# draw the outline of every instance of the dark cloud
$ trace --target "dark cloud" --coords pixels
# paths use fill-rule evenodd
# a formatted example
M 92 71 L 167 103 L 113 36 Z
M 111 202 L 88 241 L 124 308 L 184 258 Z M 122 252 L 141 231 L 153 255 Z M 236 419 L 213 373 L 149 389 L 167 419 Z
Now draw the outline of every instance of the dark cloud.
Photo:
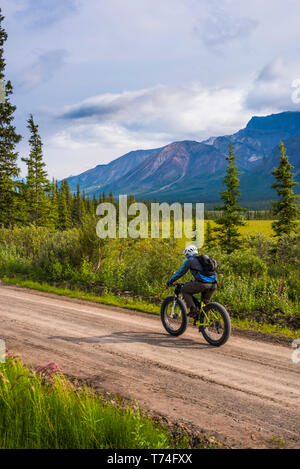
M 69 119 L 73 120 L 80 119 L 94 118 L 98 121 L 107 121 L 125 117 L 125 121 L 131 115 L 138 113 L 149 107 L 154 105 L 158 95 L 161 96 L 164 94 L 164 87 L 159 87 L 154 88 L 122 93 L 118 94 L 102 94 L 104 95 L 94 97 L 70 107 L 66 112 L 62 113 L 59 117 L 63 119 Z
M 102 104 L 83 104 L 68 111 L 60 116 L 59 117 L 63 119 L 79 119 L 93 117 L 97 117 L 98 120 L 103 120 L 113 116 L 123 108 L 117 105 L 112 104 L 108 105 Z

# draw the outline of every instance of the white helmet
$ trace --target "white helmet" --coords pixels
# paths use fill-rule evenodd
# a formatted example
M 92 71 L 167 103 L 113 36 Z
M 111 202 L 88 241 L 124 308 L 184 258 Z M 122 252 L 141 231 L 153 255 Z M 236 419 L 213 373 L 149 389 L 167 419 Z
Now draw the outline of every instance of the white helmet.
M 192 245 L 189 246 L 184 249 L 183 253 L 185 256 L 189 256 L 193 255 L 198 254 L 198 250 L 196 246 Z

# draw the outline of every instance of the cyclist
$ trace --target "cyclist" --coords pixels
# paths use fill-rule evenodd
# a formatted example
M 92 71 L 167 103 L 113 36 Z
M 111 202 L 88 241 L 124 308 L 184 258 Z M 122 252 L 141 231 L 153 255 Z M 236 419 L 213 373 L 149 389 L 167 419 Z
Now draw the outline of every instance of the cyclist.
M 215 272 L 205 272 L 203 266 L 199 259 L 199 257 L 203 259 L 204 261 L 209 260 L 208 256 L 203 255 L 199 256 L 198 253 L 197 247 L 192 245 L 187 247 L 183 252 L 186 258 L 187 258 L 176 274 L 167 282 L 167 286 L 171 286 L 176 281 L 190 270 L 194 278 L 194 280 L 184 284 L 181 290 L 182 293 L 187 306 L 190 310 L 190 315 L 194 316 L 199 312 L 193 300 L 193 294 L 202 293 L 202 301 L 207 304 L 210 300 L 217 287 L 217 277 Z

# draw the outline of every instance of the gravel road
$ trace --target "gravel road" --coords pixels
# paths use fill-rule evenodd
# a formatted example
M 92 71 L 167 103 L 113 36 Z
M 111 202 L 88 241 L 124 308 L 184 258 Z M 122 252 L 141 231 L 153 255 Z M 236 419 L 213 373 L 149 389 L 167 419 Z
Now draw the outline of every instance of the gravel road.
M 127 399 L 136 399 L 142 408 L 167 418 L 171 422 L 181 422 L 196 432 L 210 434 L 228 446 L 235 448 L 269 448 L 278 437 L 290 448 L 300 448 L 300 365 L 292 362 L 292 347 L 280 345 L 233 335 L 222 348 L 215 348 L 207 344 L 197 331 L 190 326 L 182 337 L 173 338 L 164 331 L 159 317 L 133 311 L 53 295 L 0 284 L 0 338 L 5 339 L 8 349 L 18 354 L 27 365 L 44 365 L 50 362 L 57 362 L 66 374 L 86 380 L 103 393 L 117 393 Z

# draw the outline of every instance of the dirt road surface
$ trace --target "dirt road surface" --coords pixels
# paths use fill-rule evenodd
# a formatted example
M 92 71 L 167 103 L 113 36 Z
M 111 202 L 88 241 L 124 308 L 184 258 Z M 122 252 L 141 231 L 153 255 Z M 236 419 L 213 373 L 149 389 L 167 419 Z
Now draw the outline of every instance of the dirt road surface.
M 233 335 L 221 349 L 209 346 L 195 329 L 190 326 L 183 336 L 176 338 L 171 337 L 164 331 L 159 317 L 113 307 L 41 293 L 1 284 L 0 289 L 0 338 L 5 339 L 8 348 L 19 355 L 27 365 L 44 365 L 53 361 L 59 364 L 65 373 L 93 383 L 95 389 L 104 393 L 117 393 L 126 398 L 137 400 L 141 408 L 165 417 L 171 422 L 180 422 L 197 431 L 211 435 L 229 447 L 238 448 L 271 448 L 275 440 L 285 442 L 288 448 L 300 448 L 300 365 L 291 362 L 292 348 Z

